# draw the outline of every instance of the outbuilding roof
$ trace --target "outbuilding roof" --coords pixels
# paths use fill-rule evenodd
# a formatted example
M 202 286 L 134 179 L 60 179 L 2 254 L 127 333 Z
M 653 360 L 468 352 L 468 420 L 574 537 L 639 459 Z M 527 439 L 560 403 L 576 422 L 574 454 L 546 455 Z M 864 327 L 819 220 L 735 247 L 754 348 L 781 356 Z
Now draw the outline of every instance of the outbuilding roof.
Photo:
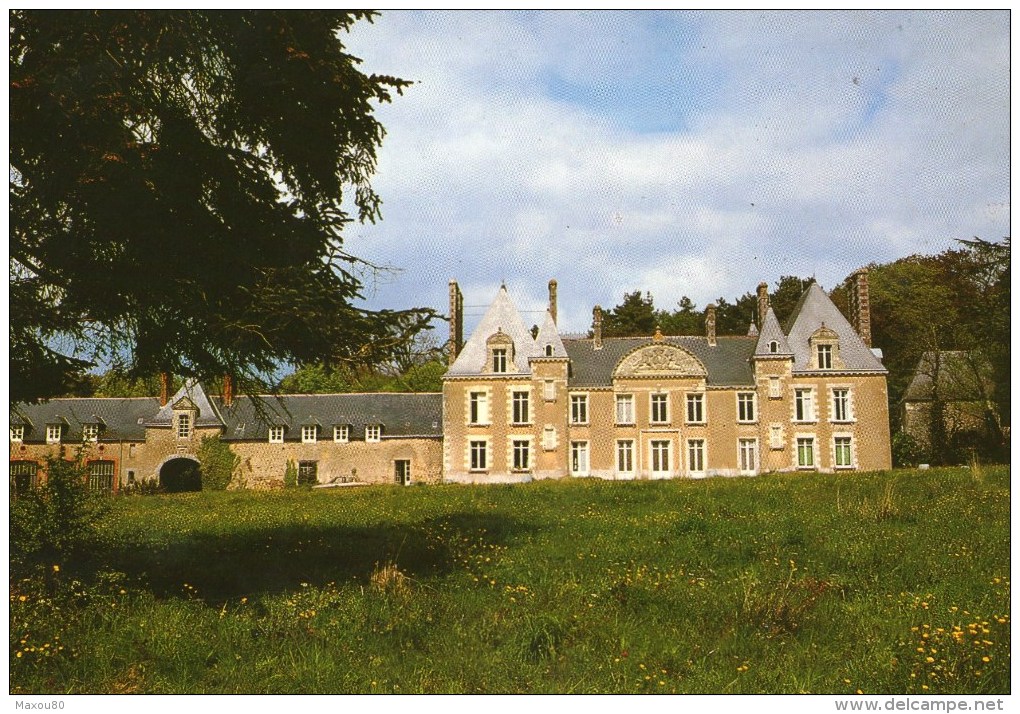
M 66 427 L 61 439 L 66 443 L 82 442 L 84 424 L 99 424 L 99 441 L 145 441 L 145 424 L 160 408 L 158 398 L 145 397 L 140 398 L 58 398 L 35 404 L 18 404 L 11 412 L 11 426 L 25 426 L 24 443 L 44 443 L 46 439 L 46 425 L 66 423 Z

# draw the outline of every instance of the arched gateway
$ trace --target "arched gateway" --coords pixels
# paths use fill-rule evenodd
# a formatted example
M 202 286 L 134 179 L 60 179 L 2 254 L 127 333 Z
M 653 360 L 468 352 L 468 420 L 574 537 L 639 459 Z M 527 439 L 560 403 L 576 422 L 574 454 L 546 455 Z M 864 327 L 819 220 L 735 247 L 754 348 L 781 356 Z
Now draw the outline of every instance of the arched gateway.
M 159 484 L 166 492 L 171 493 L 194 491 L 200 491 L 202 487 L 201 474 L 198 461 L 194 456 L 182 455 L 169 458 L 161 465 L 158 472 Z

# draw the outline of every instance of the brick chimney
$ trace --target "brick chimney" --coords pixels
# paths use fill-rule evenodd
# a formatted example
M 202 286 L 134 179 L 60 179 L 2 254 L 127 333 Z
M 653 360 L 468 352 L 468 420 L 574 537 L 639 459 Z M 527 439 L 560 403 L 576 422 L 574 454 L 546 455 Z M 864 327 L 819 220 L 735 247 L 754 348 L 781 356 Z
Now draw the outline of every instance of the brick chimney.
M 557 321 L 557 282 L 555 279 L 551 279 L 548 284 L 549 298 L 549 311 L 555 324 Z
M 160 405 L 165 406 L 168 402 L 169 398 L 170 376 L 168 372 L 162 371 L 159 376 L 160 378 Z
M 593 347 L 596 351 L 602 349 L 602 309 L 600 306 L 596 305 L 593 310 Z
M 761 282 L 757 287 L 758 319 L 758 323 L 759 330 L 764 323 L 765 317 L 769 307 L 769 303 L 768 286 L 766 282 Z
M 449 303 L 450 337 L 448 347 L 448 362 L 451 366 L 455 361 L 463 345 L 463 296 L 456 281 L 450 279 L 449 286 Z
M 228 374 L 223 377 L 222 394 L 222 405 L 225 407 L 231 407 L 234 393 L 234 387 L 232 375 Z
M 716 334 L 716 311 L 717 307 L 714 303 L 710 303 L 706 306 L 705 313 L 705 328 L 708 345 L 713 347 L 717 345 Z
M 870 321 L 870 307 L 868 277 L 868 272 L 866 268 L 862 268 L 852 276 L 849 297 L 852 325 L 867 347 L 871 348 L 872 344 Z

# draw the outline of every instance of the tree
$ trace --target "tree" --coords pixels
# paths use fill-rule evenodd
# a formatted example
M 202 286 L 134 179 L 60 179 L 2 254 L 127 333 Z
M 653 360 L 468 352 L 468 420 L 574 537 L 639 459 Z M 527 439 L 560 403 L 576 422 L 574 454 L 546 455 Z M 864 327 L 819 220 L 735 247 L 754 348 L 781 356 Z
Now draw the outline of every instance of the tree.
M 371 13 L 322 11 L 295 12 L 103 11 L 53 12 L 16 10 L 10 13 L 10 400 L 34 400 L 65 392 L 87 367 L 106 362 L 134 377 L 163 372 L 209 379 L 231 373 L 243 391 L 262 389 L 279 363 L 369 364 L 385 361 L 435 317 L 429 309 L 371 312 L 355 305 L 373 267 L 344 251 L 341 231 L 352 221 L 377 221 L 381 202 L 369 183 L 384 130 L 372 110 L 409 84 L 405 80 L 360 72 L 358 59 L 346 53 L 341 35 Z
M 626 293 L 623 302 L 604 314 L 602 331 L 605 337 L 646 336 L 654 333 L 656 326 L 655 312 L 651 294 L 647 292 L 643 298 L 639 289 L 631 293 Z

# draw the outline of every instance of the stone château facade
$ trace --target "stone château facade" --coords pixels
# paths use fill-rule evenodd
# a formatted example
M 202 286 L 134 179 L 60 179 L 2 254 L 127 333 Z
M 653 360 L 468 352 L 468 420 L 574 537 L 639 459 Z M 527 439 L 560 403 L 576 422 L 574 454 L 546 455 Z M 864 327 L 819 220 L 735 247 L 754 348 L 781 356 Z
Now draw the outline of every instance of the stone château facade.
M 758 324 L 745 336 L 716 336 L 714 305 L 707 306 L 704 335 L 602 338 L 600 308 L 596 307 L 590 338 L 562 338 L 557 328 L 556 282 L 549 284 L 549 308 L 536 334 L 527 328 L 504 286 L 466 342 L 463 338 L 463 297 L 455 281 L 450 283 L 450 362 L 441 394 L 386 394 L 291 395 L 260 398 L 234 397 L 227 379 L 221 396 L 209 396 L 201 384 L 189 382 L 171 397 L 132 399 L 60 399 L 16 408 L 11 420 L 11 484 L 25 489 L 42 477 L 46 456 L 83 447 L 93 488 L 113 490 L 150 480 L 169 485 L 194 469 L 202 437 L 217 436 L 240 458 L 234 484 L 249 487 L 282 486 L 286 474 L 319 486 L 361 483 L 513 482 L 566 476 L 635 479 L 747 475 L 773 471 L 842 471 L 886 469 L 891 466 L 886 371 L 870 344 L 866 273 L 854 279 L 851 324 L 815 283 L 803 294 L 784 331 L 771 308 L 765 283 L 758 287 Z

